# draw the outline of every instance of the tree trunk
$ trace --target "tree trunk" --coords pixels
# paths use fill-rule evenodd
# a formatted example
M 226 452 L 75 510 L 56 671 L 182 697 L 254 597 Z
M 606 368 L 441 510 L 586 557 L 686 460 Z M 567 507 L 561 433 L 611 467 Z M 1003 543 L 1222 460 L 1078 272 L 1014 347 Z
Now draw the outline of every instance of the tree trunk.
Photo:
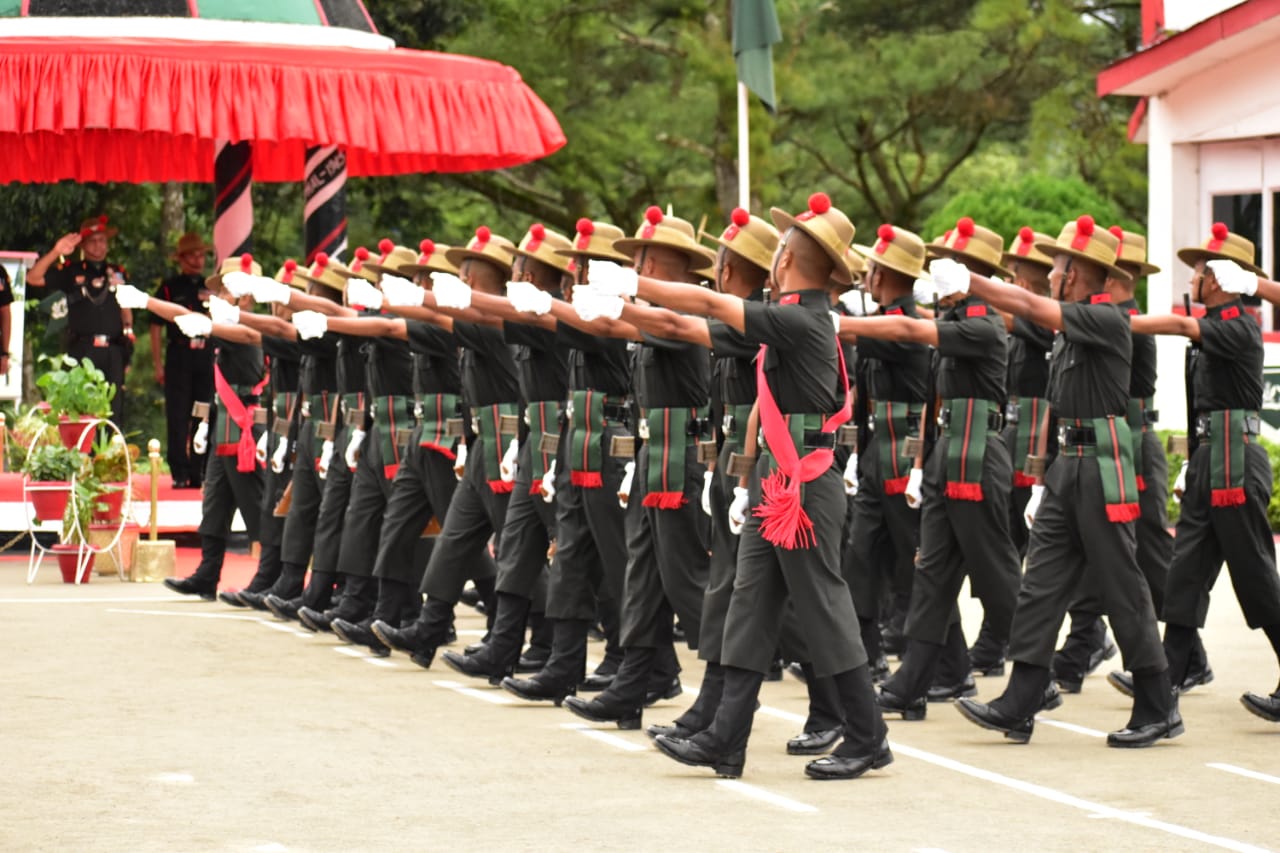
M 163 184 L 163 199 L 161 217 L 161 246 L 172 246 L 178 236 L 186 231 L 184 199 L 184 184 L 174 181 L 170 181 Z

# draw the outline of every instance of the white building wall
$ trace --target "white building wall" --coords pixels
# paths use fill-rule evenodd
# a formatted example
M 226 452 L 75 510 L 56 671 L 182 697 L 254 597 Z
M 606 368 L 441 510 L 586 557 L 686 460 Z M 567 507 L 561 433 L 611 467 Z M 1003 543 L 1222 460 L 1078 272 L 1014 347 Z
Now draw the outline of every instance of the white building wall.
M 1164 0 L 1164 28 L 1175 32 L 1184 30 L 1235 5 L 1239 5 L 1240 0 Z

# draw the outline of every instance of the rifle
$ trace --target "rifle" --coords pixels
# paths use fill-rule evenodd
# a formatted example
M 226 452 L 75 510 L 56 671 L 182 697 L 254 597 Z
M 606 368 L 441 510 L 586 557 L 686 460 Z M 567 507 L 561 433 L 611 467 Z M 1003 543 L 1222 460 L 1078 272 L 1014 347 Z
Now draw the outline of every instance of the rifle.
M 1194 341 L 1190 341 L 1187 347 L 1184 366 L 1184 376 L 1187 416 L 1187 432 L 1184 458 L 1189 459 L 1199 443 L 1195 428 L 1195 412 L 1194 377 L 1195 369 L 1200 353 L 1200 345 Z M 1183 294 L 1185 314 L 1189 319 L 1192 315 L 1191 300 L 1189 294 Z

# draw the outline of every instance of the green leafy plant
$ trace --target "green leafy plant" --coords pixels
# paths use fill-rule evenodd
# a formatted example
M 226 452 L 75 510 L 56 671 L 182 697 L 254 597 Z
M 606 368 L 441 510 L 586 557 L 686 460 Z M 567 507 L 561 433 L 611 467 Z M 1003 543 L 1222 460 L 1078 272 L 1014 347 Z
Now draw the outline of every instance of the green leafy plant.
M 6 457 L 7 471 L 23 471 L 29 450 L 51 444 L 59 443 L 57 433 L 50 428 L 44 413 L 34 406 L 23 411 L 17 410 L 7 419 L 6 442 Z
M 95 441 L 92 457 L 92 468 L 94 476 L 103 483 L 119 483 L 128 481 L 130 470 L 130 463 L 136 461 L 140 451 L 136 445 L 127 445 L 119 435 L 113 435 L 109 437 L 101 436 Z
M 77 450 L 65 447 L 60 444 L 49 444 L 38 447 L 26 458 L 22 471 L 31 481 L 50 482 L 60 482 L 69 481 L 83 471 L 85 456 Z
M 41 357 L 41 363 L 48 363 L 51 367 L 42 374 L 36 383 L 42 390 L 51 408 L 52 423 L 56 423 L 58 416 L 64 415 L 73 420 L 96 417 L 105 418 L 111 416 L 111 403 L 117 391 L 116 386 L 106 380 L 105 374 L 87 360 L 78 360 L 66 355 L 57 358 Z
M 95 510 L 105 510 L 106 506 L 100 502 L 99 497 L 106 490 L 103 484 L 90 471 L 75 481 L 73 492 L 73 500 L 68 503 L 63 515 L 60 541 L 65 544 L 82 544 L 87 541 L 88 532 L 94 521 L 93 517 Z

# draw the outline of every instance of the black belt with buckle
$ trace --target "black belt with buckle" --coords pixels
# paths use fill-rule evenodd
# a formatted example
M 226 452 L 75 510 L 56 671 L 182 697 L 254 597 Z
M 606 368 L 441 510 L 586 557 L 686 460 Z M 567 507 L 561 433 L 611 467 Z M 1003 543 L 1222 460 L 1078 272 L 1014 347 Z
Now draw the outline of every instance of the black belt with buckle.
M 712 428 L 710 419 L 700 418 L 692 418 L 687 422 L 686 429 L 686 435 L 694 438 L 704 437 L 708 437 L 712 435 Z
M 629 420 L 631 408 L 629 403 L 625 402 L 621 403 L 615 403 L 605 402 L 602 407 L 602 412 L 605 420 L 624 423 Z
M 1020 418 L 1020 403 L 1011 401 L 1006 403 L 1004 411 L 1004 421 L 1006 425 L 1018 425 Z
M 812 449 L 834 448 L 836 435 L 834 432 L 825 432 L 821 430 L 804 430 L 802 438 L 805 448 Z
M 1200 439 L 1209 439 L 1212 434 L 1211 426 L 1212 414 L 1196 414 L 1194 423 L 1196 437 Z M 1259 415 L 1246 415 L 1243 420 L 1243 435 L 1259 436 L 1261 429 L 1261 420 Z
M 1091 427 L 1060 426 L 1058 431 L 1059 443 L 1061 447 L 1096 446 L 1097 442 L 1096 431 Z
M 987 426 L 988 430 L 999 432 L 1004 427 L 1004 415 L 999 411 L 989 409 L 987 419 Z M 938 420 L 939 426 L 946 428 L 950 426 L 952 418 L 952 412 L 948 410 L 944 409 L 939 411 L 938 416 Z

